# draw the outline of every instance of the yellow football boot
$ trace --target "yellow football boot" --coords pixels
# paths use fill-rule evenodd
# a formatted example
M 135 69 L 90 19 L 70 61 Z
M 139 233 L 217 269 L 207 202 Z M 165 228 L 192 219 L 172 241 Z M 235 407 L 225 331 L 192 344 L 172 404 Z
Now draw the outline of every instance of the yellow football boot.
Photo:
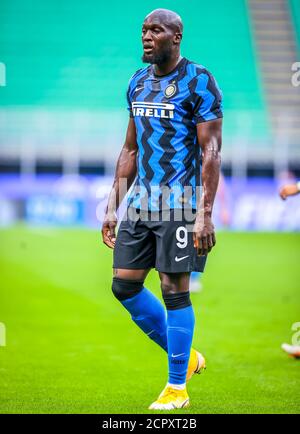
M 182 390 L 176 390 L 169 386 L 167 386 L 160 395 L 157 400 L 150 405 L 149 410 L 170 410 L 188 407 L 189 403 L 189 399 L 186 388 Z
M 191 350 L 186 379 L 187 382 L 191 379 L 194 374 L 199 374 L 203 371 L 202 370 L 206 369 L 206 363 L 205 359 L 201 353 L 192 348 Z

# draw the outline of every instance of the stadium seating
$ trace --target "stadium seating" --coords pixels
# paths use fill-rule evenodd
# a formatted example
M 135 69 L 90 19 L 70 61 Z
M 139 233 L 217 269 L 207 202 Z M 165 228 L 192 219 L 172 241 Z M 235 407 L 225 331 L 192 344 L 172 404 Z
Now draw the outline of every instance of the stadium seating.
M 231 0 L 230 5 L 222 0 L 211 2 L 202 2 L 191 0 L 187 3 L 176 1 L 153 1 L 150 5 L 135 0 L 129 3 L 117 0 L 112 4 L 96 0 L 76 1 L 47 0 L 42 2 L 16 0 L 12 2 L 2 2 L 0 6 L 0 32 L 1 61 L 7 66 L 7 86 L 0 88 L 1 109 L 0 114 L 0 151 L 17 152 L 23 142 L 31 142 L 46 153 L 55 147 L 62 148 L 61 143 L 78 141 L 78 147 L 86 152 L 105 154 L 105 147 L 111 146 L 113 159 L 119 147 L 127 120 L 125 94 L 129 77 L 141 66 L 140 28 L 144 16 L 154 7 L 167 7 L 175 10 L 182 15 L 185 25 L 183 45 L 183 55 L 208 67 L 215 75 L 223 91 L 226 116 L 224 129 L 226 150 L 246 137 L 248 145 L 251 149 L 270 142 L 270 132 L 248 9 L 245 1 Z M 291 0 L 295 12 L 297 0 Z M 299 13 L 294 12 L 299 24 Z M 110 129 L 114 124 L 113 137 Z

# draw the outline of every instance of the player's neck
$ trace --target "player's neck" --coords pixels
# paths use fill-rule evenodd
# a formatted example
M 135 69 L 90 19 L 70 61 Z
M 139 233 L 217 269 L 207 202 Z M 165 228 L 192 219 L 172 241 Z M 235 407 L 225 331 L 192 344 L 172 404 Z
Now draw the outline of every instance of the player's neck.
M 156 75 L 161 76 L 166 75 L 173 71 L 176 67 L 179 62 L 181 61 L 182 57 L 180 54 L 181 53 L 179 53 L 175 55 L 167 61 L 158 65 L 156 63 L 154 66 L 154 70 Z

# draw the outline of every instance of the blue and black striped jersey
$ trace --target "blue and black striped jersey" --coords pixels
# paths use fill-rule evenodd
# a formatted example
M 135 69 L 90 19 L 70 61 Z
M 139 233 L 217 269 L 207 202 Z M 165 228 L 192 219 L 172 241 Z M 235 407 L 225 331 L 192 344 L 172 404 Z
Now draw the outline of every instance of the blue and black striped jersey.
M 134 74 L 130 80 L 127 96 L 129 113 L 134 119 L 137 134 L 138 154 L 138 173 L 133 187 L 129 196 L 129 206 L 150 211 L 155 211 L 170 208 L 180 208 L 184 205 L 196 209 L 198 200 L 197 191 L 201 183 L 201 150 L 197 142 L 196 124 L 222 117 L 222 94 L 212 74 L 204 67 L 182 58 L 173 71 L 165 76 L 156 76 L 152 65 L 139 70 Z

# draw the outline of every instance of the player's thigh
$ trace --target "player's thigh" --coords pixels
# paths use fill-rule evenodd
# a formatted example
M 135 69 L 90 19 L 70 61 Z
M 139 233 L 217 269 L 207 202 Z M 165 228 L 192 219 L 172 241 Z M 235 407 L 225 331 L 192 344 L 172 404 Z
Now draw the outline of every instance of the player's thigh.
M 121 279 L 127 280 L 138 281 L 144 281 L 149 273 L 150 269 L 128 269 L 114 268 L 113 271 L 113 277 L 117 277 Z
M 205 256 L 201 257 L 197 255 L 197 251 L 194 245 L 193 234 L 193 230 L 195 215 L 191 210 L 171 210 L 169 220 L 164 219 L 156 224 L 154 231 L 156 239 L 156 256 L 155 267 L 159 272 L 168 273 L 183 273 L 195 271 L 202 272 L 204 271 L 206 260 Z
M 164 218 L 155 225 L 154 231 L 156 239 L 156 260 L 155 267 L 159 272 L 168 273 L 184 273 L 193 271 L 194 257 L 195 250 L 193 240 L 193 222 L 190 224 L 184 216 L 182 211 L 179 209 L 175 216 L 174 210 L 171 210 L 170 216 L 167 215 L 168 218 Z
M 155 237 L 146 225 L 141 220 L 133 221 L 128 218 L 128 219 L 122 221 L 118 230 L 113 255 L 113 268 L 119 270 L 127 270 L 126 274 L 130 273 L 129 269 L 136 271 L 135 275 L 138 274 L 143 275 L 145 270 L 147 270 L 153 267 L 155 263 Z M 123 275 L 126 273 L 122 271 Z

